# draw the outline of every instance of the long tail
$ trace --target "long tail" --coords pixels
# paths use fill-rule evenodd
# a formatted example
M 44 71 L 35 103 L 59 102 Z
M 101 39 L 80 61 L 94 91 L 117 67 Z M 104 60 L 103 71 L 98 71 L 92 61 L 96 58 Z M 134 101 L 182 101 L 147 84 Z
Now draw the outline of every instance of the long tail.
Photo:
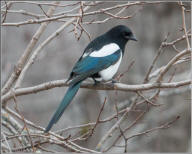
M 72 100 L 76 94 L 78 90 L 80 87 L 80 85 L 82 81 L 80 81 L 76 83 L 71 85 L 68 89 L 62 101 L 54 114 L 47 127 L 45 131 L 46 132 L 48 132 L 52 127 L 60 118 L 63 113 Z

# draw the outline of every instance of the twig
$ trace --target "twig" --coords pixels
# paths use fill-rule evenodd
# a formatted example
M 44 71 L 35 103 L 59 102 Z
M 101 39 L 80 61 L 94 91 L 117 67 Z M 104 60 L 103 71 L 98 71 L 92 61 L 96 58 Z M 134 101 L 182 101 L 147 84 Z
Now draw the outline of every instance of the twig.
M 152 73 L 149 75 L 149 79 L 151 80 L 153 78 L 157 77 L 160 73 L 165 67 L 166 66 L 161 66 L 161 67 L 157 69 Z M 187 62 L 191 60 L 189 56 L 188 58 L 181 59 L 177 61 L 172 65 L 175 66 L 179 64 L 181 64 L 185 62 Z
M 170 83 L 172 81 L 177 69 L 176 67 L 174 70 L 174 71 L 170 77 L 170 80 L 169 78 L 168 83 Z
M 81 23 L 79 23 L 79 25 L 81 28 L 84 33 L 85 31 L 85 33 L 88 37 L 90 42 L 91 40 L 91 36 L 89 32 L 83 27 Z
M 27 145 L 28 141 L 28 139 L 26 138 L 22 138 L 20 135 L 21 130 L 23 127 L 11 116 L 6 112 L 4 111 L 6 110 L 2 110 L 2 125 L 5 127 L 14 135 L 19 133 L 19 137 L 17 138 L 18 142 L 22 145 Z
M 19 77 L 15 85 L 15 88 L 18 88 L 21 84 L 22 81 L 24 77 L 26 72 L 28 69 L 34 62 L 36 58 L 42 49 L 55 38 L 67 27 L 77 18 L 72 18 L 65 23 L 58 29 L 53 33 L 42 43 L 41 43 L 33 53 L 33 54 L 28 61 L 21 72 Z M 88 6 L 84 8 L 84 11 L 88 10 L 90 7 Z
M 90 138 L 93 134 L 96 127 L 100 121 L 100 117 L 103 110 L 106 102 L 107 100 L 106 96 L 102 105 L 98 116 L 95 124 L 91 130 L 91 133 L 89 134 Z
M 184 35 L 170 42 L 165 42 L 163 43 L 163 47 L 172 46 L 181 41 L 185 39 L 187 37 Z M 192 30 L 188 30 L 187 35 L 190 39 L 191 36 L 190 31 Z
M 38 4 L 43 5 L 58 7 L 65 7 L 74 6 L 78 4 L 78 2 L 73 3 L 69 4 L 61 5 L 63 4 L 55 3 L 50 2 L 52 3 L 41 2 L 29 1 L 12 1 L 12 3 L 24 3 L 29 4 L 40 5 Z M 4 7 L 3 5 L 2 9 Z
M 8 148 L 10 153 L 12 153 L 11 147 L 10 146 L 8 142 L 4 133 L 2 131 L 2 134 L 4 138 Z
M 41 4 L 38 4 L 38 5 L 46 17 L 50 18 L 49 14 L 48 16 L 47 14 L 42 7 Z
M 144 79 L 143 83 L 147 83 L 149 80 L 149 76 L 152 70 L 153 69 L 156 62 L 158 58 L 163 51 L 163 46 L 165 41 L 166 43 L 169 33 L 161 44 L 155 57 L 153 61 L 152 62 L 151 66 L 150 66 L 148 71 Z
M 64 146 L 73 151 L 78 152 L 91 152 L 100 153 L 96 151 L 90 149 L 84 148 L 70 141 L 66 141 L 65 138 L 50 131 L 49 131 L 48 135 L 49 134 L 59 139 L 60 140 L 56 140 L 60 143 L 59 144 L 65 145 Z M 45 129 L 39 126 L 38 126 L 30 121 L 29 122 L 26 118 L 25 120 L 26 124 L 41 131 L 45 131 Z M 11 114 L 15 117 L 21 120 L 22 120 L 22 117 L 20 115 L 8 108 L 5 108 L 6 111 Z
M 30 146 L 32 145 L 28 145 L 26 146 L 12 149 L 13 152 L 20 152 L 25 150 L 33 148 Z M 40 145 L 48 143 L 48 141 L 44 141 L 34 144 L 34 146 L 35 148 L 39 146 Z
M 51 153 L 56 153 L 56 151 L 48 150 L 43 147 L 39 145 L 37 147 L 43 151 Z
M 191 53 L 191 48 L 190 50 L 186 49 L 187 50 L 184 50 L 179 53 L 169 61 L 167 65 L 162 69 L 158 77 L 157 78 L 156 82 L 160 82 L 162 79 L 164 75 L 174 63 L 178 60 L 183 56 L 187 54 Z
M 129 108 L 123 115 L 115 124 L 116 125 L 112 125 L 114 126 L 110 128 L 112 129 L 109 129 L 107 133 L 103 136 L 99 142 L 96 147 L 97 150 L 101 151 L 101 149 L 104 143 L 109 137 L 110 135 L 111 137 L 111 135 L 119 126 L 122 121 L 123 121 L 130 110 Z
M 131 128 L 137 124 L 135 123 L 138 123 L 140 119 L 144 116 L 145 112 L 141 112 L 143 113 L 139 114 L 139 116 L 137 116 L 135 120 L 126 128 L 122 131 L 125 132 Z M 110 146 L 105 150 L 103 151 L 105 152 L 109 151 L 118 141 L 121 137 L 123 135 L 121 134 L 117 137 L 116 137 L 115 141 L 110 145 L 112 146 Z
M 81 88 L 86 88 L 98 90 L 110 90 L 129 91 L 133 91 L 131 92 L 139 91 L 143 91 L 160 88 L 176 88 L 184 86 L 188 86 L 191 84 L 191 80 L 185 80 L 183 81 L 167 83 L 157 83 L 155 82 L 146 84 L 130 85 L 125 84 L 121 83 L 117 83 L 113 84 L 109 83 L 107 84 L 103 84 L 95 85 L 92 83 L 85 82 L 81 84 Z M 47 82 L 36 86 L 24 88 L 19 88 L 15 90 L 15 94 L 16 96 L 20 96 L 24 95 L 31 94 L 46 90 L 51 89 L 57 87 L 70 86 L 64 82 L 66 82 L 66 80 L 57 80 L 55 81 Z M 14 97 L 13 96 L 10 91 L 7 94 L 3 95 L 1 99 L 3 107 L 4 107 L 5 103 L 10 99 Z
M 145 131 L 131 136 L 126 139 L 128 140 L 135 137 L 148 134 L 148 133 L 161 129 L 167 129 L 168 128 L 181 117 L 179 116 L 176 117 L 176 118 L 171 121 L 164 124 L 160 126 L 150 129 Z
M 38 19 L 41 17 L 45 16 L 44 15 L 34 14 L 36 13 L 29 12 L 25 10 L 21 10 L 23 9 L 19 10 L 8 10 L 7 9 L 7 13 L 11 13 L 15 14 L 16 13 L 28 16 L 34 17 Z M 2 10 L 0 11 L 5 12 L 6 10 Z
M 187 45 L 187 49 L 190 50 L 190 46 L 189 39 L 187 33 L 185 19 L 185 8 L 182 4 L 183 4 L 181 0 L 180 5 L 181 3 L 182 14 L 182 23 L 184 31 L 184 32 L 186 39 Z
M 97 145 L 96 148 L 97 150 L 101 151 L 101 150 L 104 145 L 104 144 L 106 141 L 112 134 L 117 128 L 119 128 L 120 125 L 124 120 L 127 116 L 130 111 L 135 107 L 138 97 L 136 97 L 134 101 L 130 106 L 130 107 L 126 109 L 126 110 L 122 116 L 122 117 L 118 119 L 118 120 L 106 133 L 101 139 Z
M 4 23 L 6 19 L 7 15 L 8 8 L 6 0 L 4 0 L 6 9 L 4 14 L 3 15 L 4 19 L 3 17 L 2 23 Z
M 32 147 L 33 152 L 35 152 L 35 150 L 31 136 L 29 132 L 29 130 L 26 124 L 24 116 L 20 113 L 19 108 L 18 110 L 16 95 L 15 97 L 14 91 L 10 91 L 12 92 L 15 105 L 15 109 L 16 111 L 21 117 L 24 124 L 24 129 L 26 129 L 29 139 L 30 142 Z
M 40 37 L 45 30 L 48 24 L 49 23 L 43 23 L 39 28 L 32 38 L 30 42 L 22 55 L 18 61 L 15 67 L 14 71 L 11 75 L 8 80 L 3 87 L 1 93 L 2 95 L 9 91 L 9 90 L 14 83 L 17 79 L 21 72 L 21 71 L 29 57 L 32 51 Z M 48 11 L 47 15 L 52 15 L 56 8 L 57 7 L 51 7 Z M 57 4 L 60 2 L 55 2 L 55 4 Z
M 127 70 L 120 74 L 115 78 L 119 81 L 120 81 L 120 80 L 125 74 L 129 72 L 130 68 L 134 65 L 135 61 L 134 59 L 129 65 L 127 69 Z
M 127 142 L 126 137 L 123 131 L 119 125 L 119 131 L 120 129 L 121 137 L 122 135 L 125 143 L 124 148 L 124 153 L 127 153 Z
M 19 23 L 3 23 L 2 26 L 18 26 L 16 27 L 29 24 L 39 24 L 43 22 L 55 21 L 56 20 L 66 18 L 74 18 L 81 17 L 81 14 L 77 13 L 78 14 L 66 14 L 54 17 L 41 19 L 37 20 L 37 19 L 18 22 Z M 129 6 L 139 5 L 150 4 L 158 4 L 161 2 L 134 2 L 132 3 L 124 4 L 118 5 L 111 7 L 103 9 L 101 9 L 97 11 L 95 11 L 84 13 L 84 16 L 88 16 L 98 14 L 102 14 L 107 12 L 108 15 L 110 15 L 110 13 L 108 11 L 117 9 L 122 7 Z M 125 17 L 125 19 L 129 18 L 131 17 Z M 88 5 L 87 7 L 89 7 Z M 114 17 L 116 17 L 115 15 Z M 117 18 L 119 18 L 118 16 Z M 124 18 L 123 16 L 122 18 Z
M 151 101 L 141 94 L 141 92 L 137 91 L 136 93 L 145 100 L 145 101 L 153 106 L 161 106 L 161 104 L 156 104 Z

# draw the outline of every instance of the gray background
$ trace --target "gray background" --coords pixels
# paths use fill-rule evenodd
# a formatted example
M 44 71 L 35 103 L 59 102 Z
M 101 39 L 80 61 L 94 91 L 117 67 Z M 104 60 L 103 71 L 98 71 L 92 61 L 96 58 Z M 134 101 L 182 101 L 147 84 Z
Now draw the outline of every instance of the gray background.
M 96 24 L 84 26 L 91 35 L 92 39 L 102 34 L 115 25 L 123 24 L 130 27 L 138 40 L 138 42 L 129 42 L 126 47 L 126 50 L 119 72 L 125 71 L 131 62 L 135 60 L 133 67 L 123 77 L 121 82 L 128 84 L 138 84 L 142 83 L 144 77 L 161 43 L 169 31 L 170 34 L 168 42 L 184 34 L 179 29 L 182 25 L 181 10 L 176 3 L 165 3 L 156 5 L 147 5 L 131 19 L 123 20 L 113 19 L 103 24 Z M 152 128 L 180 114 L 182 118 L 174 124 L 171 128 L 154 132 L 148 135 L 132 139 L 128 142 L 128 152 L 185 152 L 190 150 L 190 138 L 191 134 L 190 129 L 191 124 L 190 115 L 190 90 L 183 93 L 161 97 L 156 101 L 164 106 L 153 108 L 141 122 L 127 134 L 130 135 L 139 132 L 148 128 Z M 27 72 L 21 87 L 32 86 L 49 81 L 67 78 L 74 64 L 81 55 L 84 49 L 89 42 L 88 38 L 84 33 L 78 42 L 75 38 L 74 33 L 68 33 L 74 26 L 69 26 L 65 31 L 44 48 L 38 58 L 32 66 Z M 80 89 L 73 101 L 67 109 L 60 120 L 51 130 L 56 130 L 89 122 L 95 121 L 105 96 L 109 97 L 108 98 L 102 117 L 115 113 L 114 105 L 115 101 L 123 102 L 129 99 L 135 93 L 127 92 L 119 92 L 117 97 L 114 91 L 98 91 L 86 89 Z M 60 87 L 34 94 L 18 97 L 19 107 L 26 119 L 30 120 L 38 125 L 45 127 L 59 104 L 66 90 L 66 87 Z M 35 24 L 23 26 L 19 28 L 15 27 L 2 27 L 2 83 L 4 83 L 12 71 L 15 64 L 24 51 L 34 33 L 35 33 L 39 26 Z M 86 147 L 94 148 L 104 133 L 116 122 L 100 125 L 96 130 L 96 134 L 86 142 L 78 143 Z M 178 81 L 186 79 L 190 73 L 190 63 L 185 63 L 177 68 L 176 74 L 180 74 L 180 76 L 174 78 L 173 81 Z M 154 68 L 158 68 L 167 63 L 176 53 L 172 48 L 167 48 L 160 58 Z M 52 22 L 48 27 L 38 42 L 42 42 L 59 27 L 63 23 Z M 28 11 L 38 13 L 42 11 L 39 8 L 32 5 L 20 4 L 15 4 L 12 9 L 25 9 Z M 14 14 L 9 14 L 6 20 L 8 22 L 16 22 L 28 19 L 28 17 Z M 135 6 L 130 8 L 124 15 L 129 15 L 139 7 Z M 176 46 L 181 50 L 185 48 L 186 42 L 184 40 Z M 190 28 L 190 13 L 186 15 L 187 28 Z M 117 4 L 109 2 L 99 6 L 105 7 Z M 112 151 L 123 152 L 123 149 L 115 148 Z M 103 15 L 94 16 L 99 20 L 103 19 Z M 61 7 L 56 12 L 63 10 Z M 10 100 L 10 106 L 14 103 Z M 42 7 L 46 10 L 49 7 Z M 68 2 L 62 2 L 63 5 Z

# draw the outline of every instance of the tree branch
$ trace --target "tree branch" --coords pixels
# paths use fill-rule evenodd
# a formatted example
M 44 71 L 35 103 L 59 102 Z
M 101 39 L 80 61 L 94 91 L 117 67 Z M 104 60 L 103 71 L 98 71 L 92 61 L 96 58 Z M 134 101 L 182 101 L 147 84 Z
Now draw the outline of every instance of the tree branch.
M 32 38 L 30 42 L 22 55 L 18 61 L 15 67 L 14 71 L 11 75 L 8 80 L 3 87 L 1 93 L 2 95 L 6 93 L 11 87 L 17 79 L 21 72 L 31 53 L 37 42 L 42 34 L 45 30 L 48 24 L 48 22 L 44 23 L 43 23 L 36 32 Z M 53 14 L 56 8 L 57 7 L 51 7 L 48 11 L 47 13 L 50 17 Z M 54 2 L 54 4 L 58 4 L 60 2 Z

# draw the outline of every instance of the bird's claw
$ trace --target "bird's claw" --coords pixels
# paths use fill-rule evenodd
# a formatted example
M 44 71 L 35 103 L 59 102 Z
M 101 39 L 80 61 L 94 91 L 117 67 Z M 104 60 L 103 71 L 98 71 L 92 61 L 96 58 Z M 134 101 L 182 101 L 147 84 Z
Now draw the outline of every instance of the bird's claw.
M 119 83 L 119 81 L 114 79 L 112 79 L 111 83 L 115 84 L 113 83 Z

